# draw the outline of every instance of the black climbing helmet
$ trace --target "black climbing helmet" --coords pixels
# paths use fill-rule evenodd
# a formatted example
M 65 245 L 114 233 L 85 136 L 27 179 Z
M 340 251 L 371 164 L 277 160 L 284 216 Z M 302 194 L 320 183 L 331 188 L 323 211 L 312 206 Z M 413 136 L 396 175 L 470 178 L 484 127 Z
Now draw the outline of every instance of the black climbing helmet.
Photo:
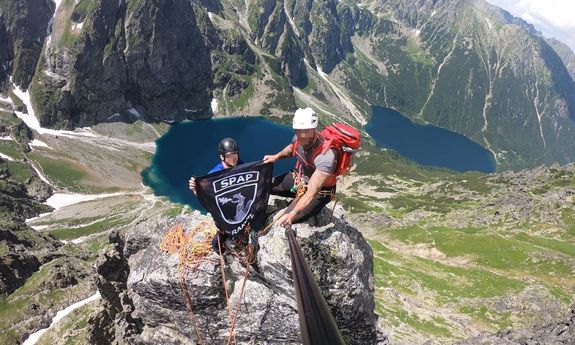
M 238 153 L 239 155 L 239 148 L 235 140 L 231 138 L 225 138 L 220 141 L 219 146 L 219 154 L 223 156 L 228 153 Z

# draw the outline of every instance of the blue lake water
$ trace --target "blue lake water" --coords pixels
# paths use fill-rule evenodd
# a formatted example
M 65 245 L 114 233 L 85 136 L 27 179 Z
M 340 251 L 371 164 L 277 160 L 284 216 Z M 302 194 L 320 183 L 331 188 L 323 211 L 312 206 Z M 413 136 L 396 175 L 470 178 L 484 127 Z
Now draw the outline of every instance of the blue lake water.
M 373 113 L 365 129 L 376 141 L 380 147 L 393 149 L 402 155 L 419 163 L 419 164 L 449 168 L 461 172 L 469 171 L 492 172 L 496 171 L 496 164 L 493 153 L 463 135 L 436 126 L 416 124 L 395 110 L 382 107 L 373 107 Z
M 261 160 L 265 154 L 275 154 L 286 146 L 290 141 L 294 133 L 290 127 L 274 123 L 261 117 L 235 117 L 231 118 L 188 121 L 172 126 L 169 131 L 156 141 L 157 147 L 153 157 L 151 166 L 142 172 L 142 176 L 144 184 L 151 187 L 156 195 L 166 196 L 173 202 L 189 205 L 196 209 L 202 209 L 195 196 L 188 188 L 188 181 L 190 176 L 203 176 L 213 167 L 220 162 L 218 154 L 218 143 L 225 137 L 232 137 L 237 141 L 240 149 L 240 157 L 244 162 L 257 161 Z M 274 165 L 274 175 L 286 172 L 294 166 L 295 161 L 291 159 L 279 160 Z

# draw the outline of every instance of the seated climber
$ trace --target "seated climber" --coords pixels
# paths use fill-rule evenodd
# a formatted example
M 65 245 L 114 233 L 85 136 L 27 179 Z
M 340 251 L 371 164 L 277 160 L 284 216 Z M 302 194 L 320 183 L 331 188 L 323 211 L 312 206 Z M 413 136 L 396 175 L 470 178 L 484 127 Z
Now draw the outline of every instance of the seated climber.
M 284 211 L 283 215 L 276 222 L 285 225 L 304 221 L 318 214 L 327 203 L 329 203 L 335 193 L 336 185 L 337 150 L 332 148 L 322 149 L 325 138 L 317 130 L 318 116 L 310 107 L 303 109 L 297 109 L 293 118 L 293 124 L 296 134 L 292 142 L 279 152 L 273 155 L 265 155 L 263 159 L 264 163 L 271 162 L 281 159 L 297 156 L 296 170 L 274 177 L 272 181 L 273 188 L 270 194 L 295 198 L 292 202 Z
M 212 168 L 208 173 L 212 173 L 234 167 L 239 164 L 243 164 L 239 157 L 239 148 L 235 140 L 231 138 L 223 138 L 219 144 L 219 157 L 221 162 Z M 218 244 L 219 240 L 222 246 L 228 236 L 223 231 L 218 231 L 212 240 L 212 247 L 215 253 L 220 254 Z M 189 180 L 189 187 L 194 194 L 196 194 L 196 179 L 193 175 Z

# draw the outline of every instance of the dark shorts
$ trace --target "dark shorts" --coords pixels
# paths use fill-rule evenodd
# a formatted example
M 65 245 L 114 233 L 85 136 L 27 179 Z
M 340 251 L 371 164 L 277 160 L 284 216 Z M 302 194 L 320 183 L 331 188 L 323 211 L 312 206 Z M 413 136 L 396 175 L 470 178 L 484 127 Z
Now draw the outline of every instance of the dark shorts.
M 327 188 L 324 188 L 308 206 L 296 216 L 294 223 L 303 222 L 316 215 L 322 210 L 325 205 L 331 201 L 331 197 L 330 192 L 335 192 L 335 186 Z M 292 171 L 284 174 L 277 176 L 272 179 L 272 189 L 271 194 L 279 196 L 295 198 L 295 192 L 291 191 L 294 184 L 294 177 Z M 290 212 L 295 206 L 295 200 L 287 207 L 286 212 Z

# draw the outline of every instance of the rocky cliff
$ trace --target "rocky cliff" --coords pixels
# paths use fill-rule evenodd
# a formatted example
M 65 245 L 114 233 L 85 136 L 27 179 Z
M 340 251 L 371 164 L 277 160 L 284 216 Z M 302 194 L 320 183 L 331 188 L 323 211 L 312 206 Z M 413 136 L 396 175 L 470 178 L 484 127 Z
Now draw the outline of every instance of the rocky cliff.
M 179 283 L 178 257 L 160 251 L 159 245 L 167 230 L 176 223 L 184 224 L 186 229 L 209 219 L 198 214 L 176 218 L 159 217 L 142 222 L 125 234 L 125 238 L 111 236 L 116 248 L 100 257 L 98 264 L 98 287 L 105 300 L 106 309 L 91 321 L 92 326 L 91 337 L 92 341 L 119 343 L 123 341 L 144 344 L 184 344 L 198 342 L 191 315 L 187 309 Z M 320 217 L 317 225 L 304 224 L 296 226 L 298 241 L 343 336 L 348 344 L 379 344 L 388 342 L 377 325 L 377 317 L 374 312 L 373 255 L 370 247 L 361 234 L 343 219 L 338 208 L 339 216 L 332 220 L 327 209 Z M 260 247 L 257 257 L 257 268 L 251 271 L 241 296 L 244 268 L 232 255 L 225 255 L 225 283 L 230 294 L 229 300 L 232 311 L 239 302 L 240 310 L 235 326 L 235 333 L 239 343 L 297 343 L 301 342 L 289 253 L 283 227 L 275 227 L 259 240 Z M 185 283 L 190 294 L 197 325 L 202 335 L 208 343 L 223 343 L 228 339 L 229 323 L 219 257 L 212 255 L 185 276 Z
M 34 83 L 31 89 L 37 115 L 43 125 L 62 127 L 83 126 L 105 121 L 116 114 L 117 119 L 126 118 L 128 109 L 136 108 L 142 116 L 154 121 L 157 116 L 169 121 L 206 116 L 209 112 L 210 91 L 212 83 L 211 63 L 204 39 L 198 27 L 195 10 L 190 2 L 182 1 L 84 1 L 64 1 L 55 15 L 50 36 L 45 48 L 46 52 L 39 64 Z
M 28 88 L 34 74 L 37 62 L 40 57 L 48 24 L 55 7 L 53 2 L 49 0 L 33 0 L 29 1 L 17 0 L 1 0 L 0 5 L 0 85 L 4 85 L 7 81 L 7 76 L 11 75 L 14 84 L 20 86 L 24 89 Z

